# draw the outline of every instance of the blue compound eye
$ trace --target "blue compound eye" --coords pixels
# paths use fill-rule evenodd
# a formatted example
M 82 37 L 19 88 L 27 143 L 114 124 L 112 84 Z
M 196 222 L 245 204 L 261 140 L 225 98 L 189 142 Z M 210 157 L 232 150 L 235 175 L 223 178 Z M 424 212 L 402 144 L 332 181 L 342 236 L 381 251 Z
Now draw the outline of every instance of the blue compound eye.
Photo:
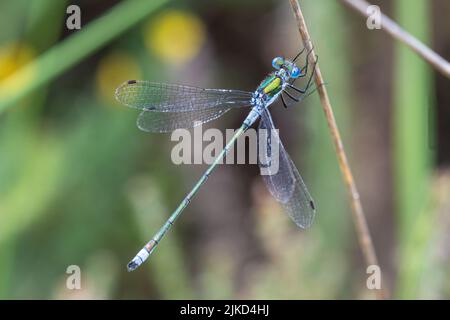
M 272 62 L 272 66 L 276 69 L 280 69 L 283 65 L 284 63 L 284 59 L 280 57 L 275 57 L 277 58 L 274 58 Z
M 294 66 L 296 67 L 293 67 L 290 73 L 291 78 L 298 78 L 300 75 L 301 71 L 298 67 Z

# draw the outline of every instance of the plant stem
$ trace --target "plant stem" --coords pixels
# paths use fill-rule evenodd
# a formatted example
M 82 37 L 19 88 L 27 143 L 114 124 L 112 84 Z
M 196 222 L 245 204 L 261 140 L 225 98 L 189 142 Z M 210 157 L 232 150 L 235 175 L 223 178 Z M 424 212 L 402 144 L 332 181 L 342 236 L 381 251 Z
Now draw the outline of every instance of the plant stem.
M 381 14 L 381 28 L 394 38 L 408 46 L 422 58 L 426 61 L 442 74 L 448 78 L 450 78 L 450 63 L 419 40 L 404 30 L 395 22 L 385 15 Z M 366 17 L 371 16 L 367 9 L 371 4 L 364 0 L 340 0 L 345 4 L 354 9 Z
M 401 299 L 416 299 L 420 297 L 420 287 L 425 266 L 426 254 L 426 249 L 430 242 L 433 235 L 434 223 L 429 205 L 430 201 L 431 176 L 434 160 L 434 151 L 431 144 L 431 133 L 435 131 L 433 117 L 436 102 L 432 99 L 434 88 L 433 76 L 431 67 L 400 43 L 396 43 L 393 68 L 394 99 L 393 118 L 393 149 L 395 212 L 397 224 L 397 269 L 396 288 L 395 297 Z M 427 0 L 415 0 L 413 7 L 410 0 L 397 0 L 393 2 L 396 20 L 410 30 L 423 41 L 428 42 L 431 34 L 430 26 L 431 22 L 430 13 L 432 4 Z
M 338 129 L 333 111 L 326 88 L 323 84 L 325 83 L 320 70 L 314 50 L 311 43 L 309 33 L 301 10 L 299 5 L 298 0 L 290 0 L 291 5 L 295 16 L 303 43 L 308 52 L 311 51 L 310 57 L 312 64 L 315 64 L 315 81 L 327 122 L 337 154 L 339 164 L 349 196 L 357 235 L 361 249 L 367 265 L 378 265 L 378 261 L 372 241 L 360 199 L 359 193 L 356 186 L 344 148 L 340 133 Z M 380 290 L 377 290 L 377 297 L 380 299 L 387 298 L 388 294 L 386 289 L 383 285 Z

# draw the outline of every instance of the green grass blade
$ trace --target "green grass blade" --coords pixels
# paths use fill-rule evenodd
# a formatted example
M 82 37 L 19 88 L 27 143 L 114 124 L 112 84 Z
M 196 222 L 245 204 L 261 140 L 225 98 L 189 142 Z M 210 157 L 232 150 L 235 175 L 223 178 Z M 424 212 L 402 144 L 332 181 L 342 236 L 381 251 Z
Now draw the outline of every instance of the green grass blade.
M 37 88 L 54 79 L 81 60 L 105 45 L 113 39 L 143 19 L 169 0 L 130 0 L 122 2 L 117 5 L 104 15 L 91 23 L 64 41 L 50 49 L 35 60 L 25 66 L 0 83 L 0 112 L 4 111 L 20 99 Z
M 394 135 L 395 196 L 398 227 L 399 253 L 398 269 L 397 297 L 411 299 L 417 298 L 420 275 L 424 265 L 424 250 L 426 246 L 424 242 L 430 240 L 432 220 L 424 216 L 429 194 L 429 179 L 433 155 L 429 142 L 429 135 L 431 131 L 429 127 L 430 101 L 432 86 L 431 70 L 428 65 L 402 44 L 398 44 L 396 48 L 396 66 L 394 82 L 395 86 Z M 396 17 L 400 25 L 426 43 L 429 39 L 431 22 L 430 15 L 431 5 L 427 0 L 415 0 L 413 6 L 409 0 L 396 0 Z

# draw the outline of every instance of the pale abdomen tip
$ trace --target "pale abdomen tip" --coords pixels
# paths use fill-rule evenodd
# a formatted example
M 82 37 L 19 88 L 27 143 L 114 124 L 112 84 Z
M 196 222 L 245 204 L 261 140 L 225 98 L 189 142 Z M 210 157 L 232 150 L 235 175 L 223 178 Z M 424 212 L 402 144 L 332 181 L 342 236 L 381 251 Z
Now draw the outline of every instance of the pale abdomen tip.
M 128 272 L 134 271 L 135 269 L 139 267 L 139 263 L 138 265 L 135 261 L 132 261 L 128 263 L 127 268 Z

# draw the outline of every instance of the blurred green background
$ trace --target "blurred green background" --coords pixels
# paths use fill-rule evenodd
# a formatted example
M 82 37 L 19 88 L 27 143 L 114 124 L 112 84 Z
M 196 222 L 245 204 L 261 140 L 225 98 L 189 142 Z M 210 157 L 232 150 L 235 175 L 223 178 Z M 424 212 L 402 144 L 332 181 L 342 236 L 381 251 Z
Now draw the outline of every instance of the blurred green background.
M 253 90 L 270 70 L 273 56 L 293 56 L 302 46 L 288 0 L 251 0 L 181 1 L 157 0 L 99 1 L 13 0 L 0 2 L 0 298 L 87 299 L 129 298 L 196 299 L 309 299 L 374 298 L 374 292 L 366 288 L 367 275 L 358 244 L 334 150 L 317 94 L 291 110 L 275 105 L 272 112 L 286 146 L 303 175 L 319 208 L 314 226 L 308 231 L 299 231 L 265 189 L 255 165 L 221 165 L 145 265 L 134 273 L 127 273 L 125 265 L 162 224 L 204 170 L 204 165 L 173 165 L 169 156 L 174 145 L 169 134 L 156 135 L 139 131 L 134 122 L 137 114 L 114 101 L 114 89 L 128 78 L 181 83 L 203 87 Z M 449 149 L 450 99 L 449 80 L 442 77 L 405 47 L 393 41 L 381 30 L 367 30 L 366 20 L 334 0 L 300 1 L 312 36 L 365 209 L 387 287 L 395 298 L 450 298 L 450 197 Z M 406 29 L 450 59 L 450 2 L 443 0 L 387 0 L 374 2 Z M 238 128 L 246 113 L 235 110 L 207 127 Z M 67 7 L 74 3 L 81 8 L 82 30 L 67 30 Z M 67 266 L 78 265 L 81 269 L 81 290 L 66 289 Z

